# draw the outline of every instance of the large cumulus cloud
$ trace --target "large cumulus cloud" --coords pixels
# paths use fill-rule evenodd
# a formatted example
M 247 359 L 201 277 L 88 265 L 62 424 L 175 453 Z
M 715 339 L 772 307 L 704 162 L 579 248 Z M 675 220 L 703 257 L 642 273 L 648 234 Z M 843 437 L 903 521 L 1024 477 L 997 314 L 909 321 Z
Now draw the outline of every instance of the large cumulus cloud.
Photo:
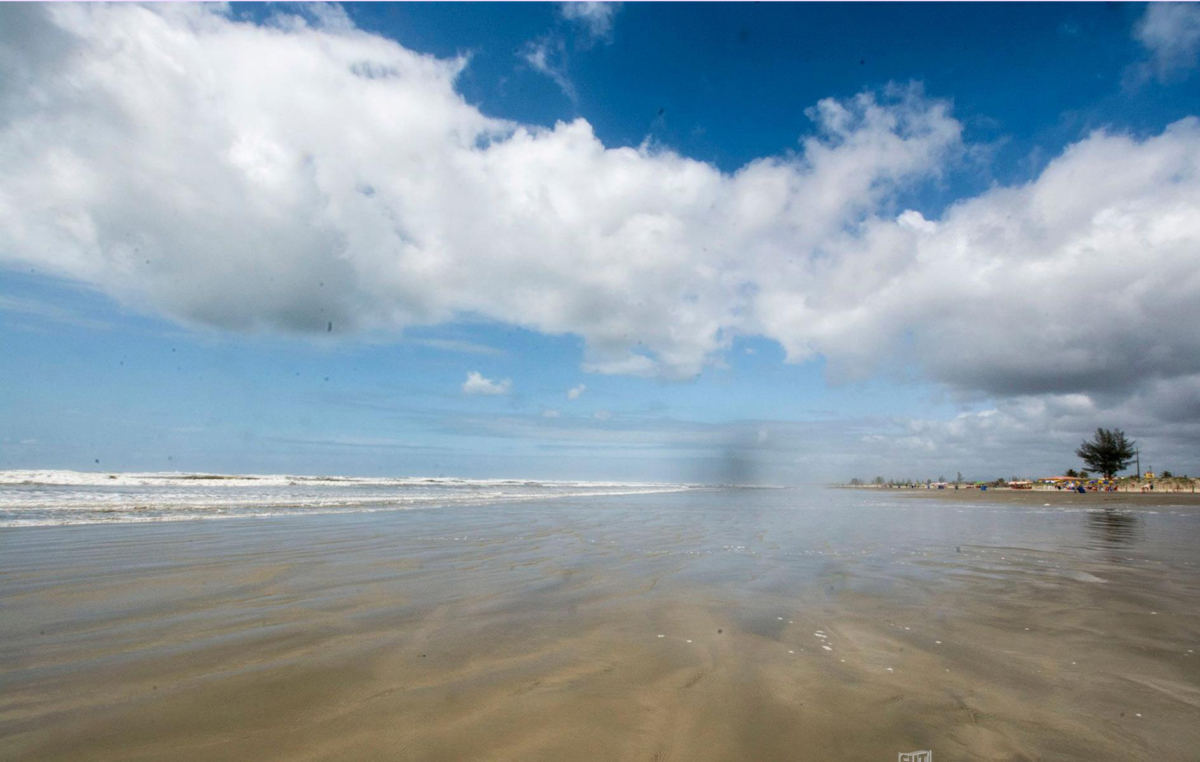
M 804 280 L 776 280 L 760 297 L 767 334 L 777 337 L 797 358 L 820 351 L 857 370 L 870 370 L 878 359 L 900 352 L 938 379 L 968 390 L 1007 394 L 1128 389 L 1146 379 L 1182 376 L 1200 369 L 1200 122 L 1192 118 L 1171 125 L 1161 134 L 1141 140 L 1098 132 L 1071 146 L 1028 185 L 997 189 L 953 205 L 935 222 L 908 211 L 895 220 L 874 219 L 830 246 L 834 254 L 814 267 Z
M 316 26 L 286 18 L 265 26 L 237 22 L 209 8 L 63 7 L 6 10 L 23 18 L 5 41 L 0 155 L 5 179 L 0 195 L 1 256 L 88 282 L 120 298 L 178 318 L 232 329 L 339 330 L 432 323 L 472 313 L 553 333 L 575 333 L 586 339 L 590 369 L 683 377 L 695 373 L 740 330 L 754 327 L 761 280 L 808 267 L 813 248 L 847 224 L 864 219 L 897 184 L 936 171 L 941 157 L 956 146 L 960 130 L 945 106 L 910 90 L 817 104 L 812 114 L 823 131 L 794 156 L 763 159 L 732 175 L 660 148 L 606 148 L 583 119 L 540 130 L 488 117 L 459 97 L 453 84 L 466 61 L 432 59 L 344 25 Z
M 816 129 L 789 155 L 762 158 L 730 174 L 657 146 L 605 147 L 582 118 L 543 130 L 487 116 L 456 93 L 455 80 L 468 61 L 427 57 L 344 23 L 316 23 L 283 16 L 264 26 L 241 22 L 210 6 L 148 8 L 125 6 L 5 7 L 0 49 L 0 263 L 31 266 L 90 284 L 126 302 L 184 321 L 231 329 L 313 332 L 394 329 L 474 315 L 585 340 L 589 371 L 684 377 L 697 373 L 742 334 L 776 339 L 795 361 L 822 355 L 839 376 L 865 376 L 886 367 L 912 369 L 964 392 L 1004 396 L 1048 394 L 1138 394 L 1200 374 L 1200 123 L 1190 118 L 1144 138 L 1100 131 L 1071 146 L 1030 182 L 961 200 L 933 220 L 895 206 L 906 187 L 941 175 L 964 150 L 961 127 L 948 104 L 909 86 L 819 102 L 808 112 Z

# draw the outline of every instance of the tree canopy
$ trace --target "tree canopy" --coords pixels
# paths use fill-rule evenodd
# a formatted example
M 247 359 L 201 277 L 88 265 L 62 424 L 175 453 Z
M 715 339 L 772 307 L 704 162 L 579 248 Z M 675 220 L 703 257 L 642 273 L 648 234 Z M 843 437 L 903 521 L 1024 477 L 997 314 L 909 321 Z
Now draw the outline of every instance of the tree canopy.
M 1102 473 L 1105 478 L 1110 478 L 1123 469 L 1133 460 L 1135 452 L 1135 442 L 1127 439 L 1124 433 L 1118 429 L 1108 430 L 1099 427 L 1092 439 L 1084 441 L 1076 451 L 1076 455 L 1081 458 L 1090 469 Z

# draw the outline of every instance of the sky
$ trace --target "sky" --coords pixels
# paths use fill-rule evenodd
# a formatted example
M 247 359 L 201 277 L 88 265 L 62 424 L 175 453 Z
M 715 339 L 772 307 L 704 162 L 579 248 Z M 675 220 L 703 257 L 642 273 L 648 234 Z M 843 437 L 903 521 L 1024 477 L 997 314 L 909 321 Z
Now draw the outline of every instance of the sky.
M 0 468 L 394 475 L 788 484 L 864 479 L 1043 476 L 1081 465 L 1072 451 L 1098 427 L 1122 427 L 1141 447 L 1143 468 L 1200 474 L 1200 5 L 1161 4 L 336 4 L 0 5 Z

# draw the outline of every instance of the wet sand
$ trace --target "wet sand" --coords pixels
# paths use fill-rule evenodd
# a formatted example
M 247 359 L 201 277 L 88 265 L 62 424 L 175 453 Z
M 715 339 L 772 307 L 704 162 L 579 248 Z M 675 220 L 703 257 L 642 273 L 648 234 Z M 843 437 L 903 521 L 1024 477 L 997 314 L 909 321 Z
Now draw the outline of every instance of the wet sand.
M 899 752 L 931 748 L 938 759 L 1193 760 L 1200 745 L 1200 517 L 1194 509 L 1078 510 L 893 497 L 868 492 L 765 490 L 586 499 L 376 514 L 5 530 L 0 535 L 0 756 L 4 760 L 894 760 Z

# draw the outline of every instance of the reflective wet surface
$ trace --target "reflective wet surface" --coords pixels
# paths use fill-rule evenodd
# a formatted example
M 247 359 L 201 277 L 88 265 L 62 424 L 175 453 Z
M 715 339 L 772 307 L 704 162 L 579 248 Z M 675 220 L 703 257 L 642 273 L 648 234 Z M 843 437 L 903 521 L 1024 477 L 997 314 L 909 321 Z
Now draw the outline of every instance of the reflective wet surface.
M 1188 506 L 1149 503 L 1032 505 L 929 499 L 880 491 L 796 490 L 716 490 L 671 494 L 586 497 L 376 513 L 0 530 L 0 745 L 10 759 L 793 759 L 892 759 L 901 751 L 929 748 L 949 758 L 1193 760 L 1200 707 L 1200 512 Z

